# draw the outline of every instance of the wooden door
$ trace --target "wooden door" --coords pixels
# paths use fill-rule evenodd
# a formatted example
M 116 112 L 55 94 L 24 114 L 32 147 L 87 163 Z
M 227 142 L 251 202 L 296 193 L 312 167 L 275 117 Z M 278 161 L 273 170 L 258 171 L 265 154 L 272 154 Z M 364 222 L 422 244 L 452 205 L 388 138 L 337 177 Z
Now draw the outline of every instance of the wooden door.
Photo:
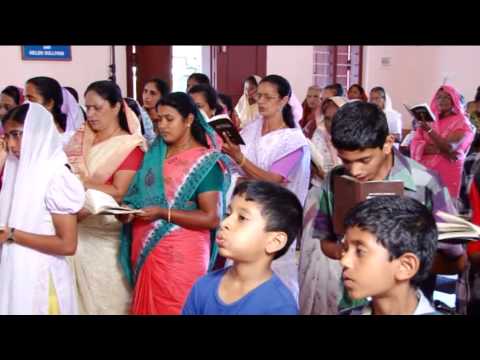
M 262 77 L 266 76 L 266 46 L 211 46 L 212 74 L 212 83 L 218 92 L 231 96 L 234 104 L 236 104 L 243 93 L 243 83 L 246 77 L 255 74 Z
M 172 81 L 171 69 L 172 67 L 172 46 L 136 46 L 127 46 L 127 95 L 132 98 L 134 93 L 133 89 L 136 88 L 137 100 L 142 104 L 142 95 L 143 87 L 147 81 L 153 78 L 159 78 L 167 82 L 171 89 Z M 136 72 L 134 75 L 133 70 L 134 66 L 136 68 Z

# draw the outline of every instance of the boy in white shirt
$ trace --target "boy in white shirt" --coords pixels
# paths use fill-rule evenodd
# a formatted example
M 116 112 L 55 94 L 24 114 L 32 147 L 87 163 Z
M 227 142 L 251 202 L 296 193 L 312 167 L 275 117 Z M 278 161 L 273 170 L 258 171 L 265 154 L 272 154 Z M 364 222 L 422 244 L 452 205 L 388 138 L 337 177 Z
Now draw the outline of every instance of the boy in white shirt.
M 436 251 L 438 234 L 434 217 L 426 207 L 412 198 L 395 196 L 378 196 L 363 202 L 352 209 L 345 220 L 346 231 L 342 256 L 340 261 L 343 268 L 344 287 L 352 299 L 372 298 L 367 304 L 345 310 L 340 314 L 349 315 L 424 315 L 437 313 L 419 288 L 419 284 L 427 277 Z

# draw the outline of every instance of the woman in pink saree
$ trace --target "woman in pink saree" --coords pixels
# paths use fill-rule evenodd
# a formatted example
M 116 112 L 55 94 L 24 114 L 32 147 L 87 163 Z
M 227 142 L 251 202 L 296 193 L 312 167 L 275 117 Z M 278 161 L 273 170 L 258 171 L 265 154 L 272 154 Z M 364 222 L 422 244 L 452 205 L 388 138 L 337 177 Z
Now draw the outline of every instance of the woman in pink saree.
M 174 92 L 162 98 L 157 105 L 157 127 L 159 135 L 146 154 L 141 167 L 132 181 L 123 203 L 131 208 L 142 209 L 144 213 L 117 217 L 126 224 L 122 229 L 120 259 L 125 274 L 133 288 L 132 304 L 129 313 L 136 315 L 179 315 L 193 284 L 214 265 L 217 252 L 215 240 L 217 227 L 226 206 L 225 192 L 229 185 L 226 158 L 220 151 L 221 144 L 216 143 L 216 133 L 208 124 L 190 96 L 184 93 Z
M 461 102 L 459 92 L 451 86 L 445 85 L 438 89 L 432 101 L 430 106 L 437 120 L 431 123 L 420 121 L 411 145 L 411 154 L 412 158 L 430 169 L 437 171 L 444 185 L 447 187 L 452 198 L 458 198 L 460 189 L 463 166 L 466 155 L 474 138 L 474 132 L 470 125 L 468 120 L 465 115 Z

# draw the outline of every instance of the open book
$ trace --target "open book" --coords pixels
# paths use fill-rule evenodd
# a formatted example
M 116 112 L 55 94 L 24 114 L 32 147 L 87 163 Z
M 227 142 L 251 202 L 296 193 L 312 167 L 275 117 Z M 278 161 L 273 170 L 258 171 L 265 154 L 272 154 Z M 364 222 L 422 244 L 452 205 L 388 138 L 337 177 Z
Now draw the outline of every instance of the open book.
M 113 197 L 103 192 L 91 189 L 88 189 L 86 192 L 84 208 L 94 215 L 98 214 L 107 215 L 133 214 L 138 213 L 142 213 L 142 210 L 135 209 L 131 209 L 127 207 L 123 207 L 118 204 Z
M 480 227 L 458 216 L 446 213 L 442 211 L 439 211 L 435 214 L 445 222 L 437 222 L 437 226 L 439 233 L 438 241 L 455 242 L 462 242 L 480 240 Z
M 230 119 L 227 114 L 220 114 L 213 117 L 209 119 L 209 125 L 222 137 L 227 136 L 234 144 L 239 145 L 245 145 L 245 143 L 238 131 L 235 127 L 233 123 Z
M 348 212 L 356 205 L 361 202 L 376 196 L 391 196 L 396 195 L 403 196 L 404 192 L 404 186 L 403 181 L 399 181 L 395 180 L 391 181 L 386 180 L 380 181 L 373 181 L 361 182 L 350 176 L 346 175 L 335 176 L 333 182 L 333 199 L 334 203 L 333 208 L 333 220 L 334 232 L 337 234 L 345 234 L 344 224 L 344 220 Z
M 410 114 L 418 121 L 422 121 L 431 122 L 435 121 L 435 117 L 433 113 L 428 104 L 424 103 L 413 106 L 414 107 L 410 107 L 404 104 L 405 107 Z

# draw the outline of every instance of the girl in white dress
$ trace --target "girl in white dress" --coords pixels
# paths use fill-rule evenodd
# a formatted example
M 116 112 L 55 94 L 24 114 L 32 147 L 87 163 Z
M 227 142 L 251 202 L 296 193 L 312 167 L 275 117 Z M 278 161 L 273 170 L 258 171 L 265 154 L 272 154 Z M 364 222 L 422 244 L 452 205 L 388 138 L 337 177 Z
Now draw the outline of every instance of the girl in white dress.
M 51 113 L 39 104 L 27 103 L 10 110 L 2 120 L 9 152 L 5 168 L 4 181 L 0 196 L 0 243 L 1 250 L 0 271 L 0 314 L 77 314 L 77 306 L 72 273 L 65 257 L 75 253 L 77 245 L 77 212 L 82 208 L 84 201 L 84 190 L 82 184 L 69 169 L 67 158 L 62 148 L 62 138 L 56 127 Z

